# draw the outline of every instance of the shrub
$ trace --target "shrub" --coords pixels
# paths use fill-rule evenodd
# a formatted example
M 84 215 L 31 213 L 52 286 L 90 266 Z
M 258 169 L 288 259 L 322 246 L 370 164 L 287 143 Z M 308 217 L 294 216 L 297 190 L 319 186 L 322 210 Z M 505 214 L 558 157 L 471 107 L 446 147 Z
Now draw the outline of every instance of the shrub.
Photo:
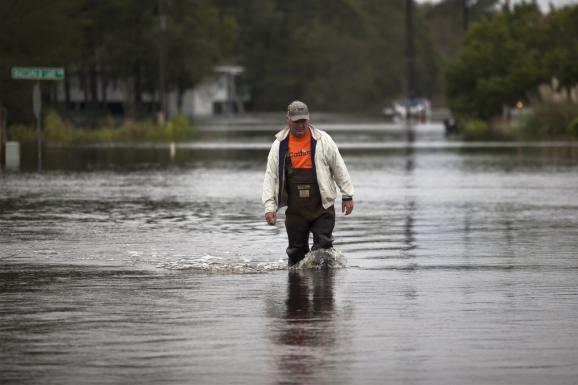
M 8 134 L 8 139 L 17 141 L 22 142 L 34 141 L 37 140 L 37 136 L 35 128 L 24 125 L 14 125 L 9 127 Z
M 527 119 L 524 131 L 528 135 L 536 137 L 547 137 L 552 138 L 561 137 L 565 137 L 569 135 L 576 135 L 577 133 L 572 127 L 573 122 L 578 118 L 578 105 L 566 102 L 562 103 L 555 103 L 548 102 L 544 103 L 538 103 L 534 105 L 533 112 Z
M 45 114 L 44 125 L 44 137 L 46 142 L 57 143 L 68 143 L 81 142 L 85 143 L 106 142 L 164 142 L 193 140 L 196 136 L 196 128 L 190 124 L 187 115 L 176 115 L 165 125 L 158 125 L 150 121 L 138 121 L 126 120 L 118 127 L 112 119 L 106 119 L 104 126 L 98 129 L 84 129 L 76 127 L 71 123 L 63 120 L 55 110 L 50 110 Z M 10 138 L 19 141 L 32 141 L 37 139 L 35 128 L 22 125 L 10 126 Z
M 180 114 L 174 116 L 166 127 L 170 127 L 170 133 L 169 137 L 174 141 L 180 141 L 189 139 L 194 139 L 197 133 L 195 127 L 189 124 L 189 119 L 186 115 Z
M 568 133 L 573 136 L 578 138 L 578 116 L 572 120 L 568 126 Z
M 473 119 L 475 120 L 464 120 L 461 125 L 460 129 L 460 133 L 464 139 L 471 140 L 485 139 L 491 136 L 491 132 L 489 127 L 487 123 L 481 120 Z
M 63 120 L 55 110 L 48 110 L 44 117 L 44 137 L 47 142 L 68 143 L 73 142 L 77 139 L 79 132 L 72 124 Z

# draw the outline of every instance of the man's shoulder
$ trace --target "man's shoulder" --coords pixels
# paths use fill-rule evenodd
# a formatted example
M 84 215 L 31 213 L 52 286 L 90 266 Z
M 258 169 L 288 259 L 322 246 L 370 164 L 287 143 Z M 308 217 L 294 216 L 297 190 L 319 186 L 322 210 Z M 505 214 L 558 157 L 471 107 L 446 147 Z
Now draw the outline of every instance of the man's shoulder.
M 280 140 L 276 138 L 272 143 L 270 148 L 272 152 L 278 152 L 279 150 L 281 141 Z
M 334 142 L 330 134 L 329 134 L 325 131 L 315 128 L 316 132 L 316 136 L 317 136 L 316 140 L 319 142 L 323 143 L 334 144 Z
M 285 127 L 275 134 L 276 142 L 280 142 L 287 138 L 289 133 L 289 128 L 287 127 Z
M 323 139 L 331 139 L 331 136 L 325 131 L 318 128 L 314 126 L 312 126 L 312 131 L 314 138 L 318 140 Z

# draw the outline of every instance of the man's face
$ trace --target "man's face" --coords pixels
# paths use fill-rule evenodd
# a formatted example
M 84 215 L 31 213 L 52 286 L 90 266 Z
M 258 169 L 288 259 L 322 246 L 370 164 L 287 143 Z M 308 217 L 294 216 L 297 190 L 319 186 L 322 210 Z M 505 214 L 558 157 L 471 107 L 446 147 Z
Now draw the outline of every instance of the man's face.
M 306 133 L 307 128 L 308 130 L 308 122 L 310 122 L 306 119 L 303 119 L 295 121 L 288 119 L 288 124 L 291 132 L 294 136 L 299 137 L 303 137 Z

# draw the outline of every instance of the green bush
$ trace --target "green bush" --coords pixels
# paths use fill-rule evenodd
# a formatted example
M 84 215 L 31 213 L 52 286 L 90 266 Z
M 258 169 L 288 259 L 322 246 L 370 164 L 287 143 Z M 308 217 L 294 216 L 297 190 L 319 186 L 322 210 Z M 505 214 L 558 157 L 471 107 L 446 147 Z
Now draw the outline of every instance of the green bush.
M 98 130 L 96 136 L 93 140 L 98 141 L 160 142 L 181 141 L 194 139 L 196 135 L 195 127 L 190 125 L 188 117 L 184 115 L 178 115 L 174 117 L 164 126 L 155 124 L 151 121 L 126 121 L 119 127 L 109 127 Z
M 37 136 L 35 128 L 24 125 L 14 125 L 9 127 L 8 132 L 8 140 L 12 140 L 22 142 L 34 141 L 37 140 Z
M 63 120 L 55 110 L 48 110 L 44 117 L 44 137 L 47 142 L 64 143 L 74 142 L 79 134 L 79 130 L 75 128 L 72 124 Z
M 166 128 L 170 128 L 170 137 L 174 141 L 178 141 L 189 140 L 194 139 L 197 135 L 196 128 L 189 123 L 189 119 L 185 114 L 180 114 L 172 117 Z
M 568 126 L 568 133 L 574 137 L 578 138 L 578 116 L 572 120 Z
M 487 123 L 481 120 L 473 119 L 475 120 L 463 120 L 460 129 L 460 133 L 464 139 L 469 140 L 473 140 L 486 139 L 491 136 L 491 132 L 489 127 Z

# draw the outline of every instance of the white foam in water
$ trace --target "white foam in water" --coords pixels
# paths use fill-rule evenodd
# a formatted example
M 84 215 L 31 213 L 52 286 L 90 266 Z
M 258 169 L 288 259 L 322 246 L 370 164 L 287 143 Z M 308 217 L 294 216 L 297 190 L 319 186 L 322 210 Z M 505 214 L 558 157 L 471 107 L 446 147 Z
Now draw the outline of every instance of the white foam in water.
M 182 259 L 178 261 L 169 262 L 157 267 L 176 270 L 187 270 L 203 272 L 228 273 L 253 273 L 287 269 L 287 262 L 237 262 L 227 263 L 203 260 L 192 261 L 188 259 Z
M 272 262 L 254 262 L 250 261 L 228 262 L 223 262 L 221 258 L 207 255 L 200 258 L 183 258 L 177 261 L 168 262 L 158 266 L 160 268 L 175 270 L 188 270 L 202 272 L 229 273 L 253 273 L 283 270 L 287 270 L 287 261 L 283 260 Z M 301 269 L 337 269 L 346 267 L 346 260 L 342 253 L 333 248 L 325 250 L 324 249 L 312 251 L 306 254 L 303 260 L 290 268 L 294 270 Z
M 331 269 L 346 268 L 346 260 L 341 252 L 333 248 L 329 249 L 322 249 L 311 251 L 305 255 L 304 259 L 295 265 L 290 268 L 292 269 Z

